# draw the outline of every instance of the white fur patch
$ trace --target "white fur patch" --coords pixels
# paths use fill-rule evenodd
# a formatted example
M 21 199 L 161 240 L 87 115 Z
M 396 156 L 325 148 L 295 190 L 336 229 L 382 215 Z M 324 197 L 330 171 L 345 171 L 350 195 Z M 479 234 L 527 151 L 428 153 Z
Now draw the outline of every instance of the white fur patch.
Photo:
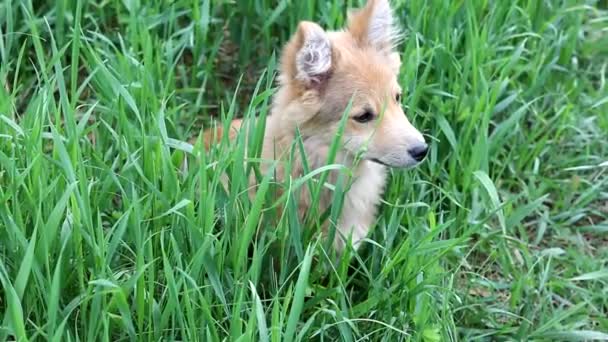
M 351 186 L 346 195 L 338 227 L 341 236 L 336 239 L 336 247 L 340 250 L 343 248 L 345 240 L 352 238 L 353 247 L 358 248 L 363 240 L 367 237 L 376 217 L 377 208 L 380 203 L 381 197 L 384 190 L 386 179 L 386 168 L 378 164 L 363 160 L 359 166 L 359 173 L 358 177 Z
M 368 30 L 368 38 L 372 45 L 381 50 L 392 50 L 399 42 L 401 33 L 395 22 L 394 16 L 388 0 L 378 0 L 376 2 L 371 15 Z
M 298 52 L 296 56 L 296 66 L 298 71 L 297 78 L 303 81 L 313 83 L 317 83 L 321 81 L 322 76 L 326 74 L 330 69 L 332 60 L 330 40 L 325 32 L 319 29 L 313 29 L 308 34 L 302 48 Z

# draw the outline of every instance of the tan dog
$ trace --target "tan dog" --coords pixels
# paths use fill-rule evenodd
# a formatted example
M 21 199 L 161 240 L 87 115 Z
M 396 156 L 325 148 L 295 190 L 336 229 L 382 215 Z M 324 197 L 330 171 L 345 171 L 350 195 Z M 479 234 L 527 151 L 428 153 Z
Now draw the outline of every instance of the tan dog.
M 422 161 L 427 152 L 427 145 L 421 133 L 410 124 L 401 107 L 401 90 L 397 78 L 401 62 L 395 48 L 399 35 L 388 0 L 370 0 L 365 7 L 349 14 L 347 28 L 336 32 L 325 32 L 317 23 L 301 22 L 296 33 L 284 48 L 281 59 L 280 86 L 274 99 L 271 114 L 267 119 L 262 158 L 269 160 L 287 160 L 294 141 L 297 126 L 301 134 L 310 170 L 326 165 L 329 150 L 345 111 L 352 99 L 352 106 L 344 128 L 343 143 L 335 161 L 353 169 L 353 179 L 345 195 L 344 204 L 339 222 L 329 223 L 336 225 L 335 248 L 340 252 L 350 237 L 355 248 L 366 237 L 375 220 L 377 209 L 386 181 L 387 167 L 404 168 L 413 166 Z M 299 204 L 300 214 L 305 214 L 310 208 L 310 195 L 303 189 Z M 331 204 L 332 192 L 327 190 L 321 196 L 319 205 L 322 211 Z M 302 161 L 296 158 L 291 171 L 293 177 L 302 176 Z M 207 131 L 204 135 L 207 148 L 211 143 L 211 139 L 221 137 L 222 131 Z M 230 136 L 234 137 L 241 124 L 241 120 L 234 120 Z M 278 182 L 287 176 L 280 163 L 277 172 Z M 337 174 L 330 174 L 328 183 L 336 182 Z M 355 163 L 357 154 L 362 159 Z

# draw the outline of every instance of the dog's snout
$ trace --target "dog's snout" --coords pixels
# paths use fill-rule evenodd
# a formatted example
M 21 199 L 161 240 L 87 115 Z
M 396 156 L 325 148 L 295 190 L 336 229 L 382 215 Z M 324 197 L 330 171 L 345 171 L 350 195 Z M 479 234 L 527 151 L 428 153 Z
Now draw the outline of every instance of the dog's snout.
M 423 160 L 427 154 L 428 150 L 428 145 L 426 144 L 422 144 L 414 147 L 409 150 L 408 152 L 412 158 L 419 162 Z

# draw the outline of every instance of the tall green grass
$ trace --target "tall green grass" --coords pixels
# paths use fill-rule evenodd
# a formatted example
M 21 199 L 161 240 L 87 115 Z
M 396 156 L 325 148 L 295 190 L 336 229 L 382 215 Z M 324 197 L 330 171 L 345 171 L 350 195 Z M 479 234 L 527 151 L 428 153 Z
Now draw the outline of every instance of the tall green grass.
M 431 140 L 431 153 L 423 165 L 408 172 L 392 172 L 375 229 L 360 252 L 347 251 L 340 260 L 313 234 L 324 219 L 336 218 L 347 182 L 336 187 L 335 201 L 329 213 L 313 211 L 303 223 L 297 216 L 297 193 L 306 187 L 319 192 L 315 177 L 338 171 L 346 181 L 350 171 L 335 163 L 279 185 L 258 167 L 263 126 L 274 90 L 278 52 L 301 19 L 314 20 L 331 29 L 344 24 L 347 8 L 359 5 L 361 1 L 102 1 L 9 1 L 0 2 L 0 222 L 0 340 L 192 340 L 213 341 L 372 340 L 395 341 L 494 340 L 587 340 L 608 338 L 608 86 L 608 9 L 604 1 L 392 1 L 407 36 L 400 48 L 403 64 L 401 79 L 408 116 Z M 224 139 L 205 154 L 201 146 L 184 143 L 203 128 L 226 124 L 235 116 L 251 119 L 234 143 Z M 255 198 L 248 198 L 248 178 L 253 174 L 260 180 Z M 230 180 L 226 191 L 221 183 L 224 173 Z M 180 168 L 185 157 L 189 159 L 188 171 Z M 296 142 L 291 155 L 302 153 Z

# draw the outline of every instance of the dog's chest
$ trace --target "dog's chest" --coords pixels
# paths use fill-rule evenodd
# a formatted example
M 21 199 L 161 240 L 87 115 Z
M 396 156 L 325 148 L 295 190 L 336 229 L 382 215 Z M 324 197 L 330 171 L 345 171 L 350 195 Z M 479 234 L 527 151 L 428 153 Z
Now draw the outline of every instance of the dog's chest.
M 384 189 L 386 178 L 386 169 L 382 166 L 372 162 L 364 161 L 359 170 L 358 174 L 346 195 L 339 226 L 338 226 L 344 236 L 347 237 L 352 233 L 352 242 L 356 248 L 360 241 L 366 237 L 369 231 L 370 227 L 374 222 L 380 200 Z

